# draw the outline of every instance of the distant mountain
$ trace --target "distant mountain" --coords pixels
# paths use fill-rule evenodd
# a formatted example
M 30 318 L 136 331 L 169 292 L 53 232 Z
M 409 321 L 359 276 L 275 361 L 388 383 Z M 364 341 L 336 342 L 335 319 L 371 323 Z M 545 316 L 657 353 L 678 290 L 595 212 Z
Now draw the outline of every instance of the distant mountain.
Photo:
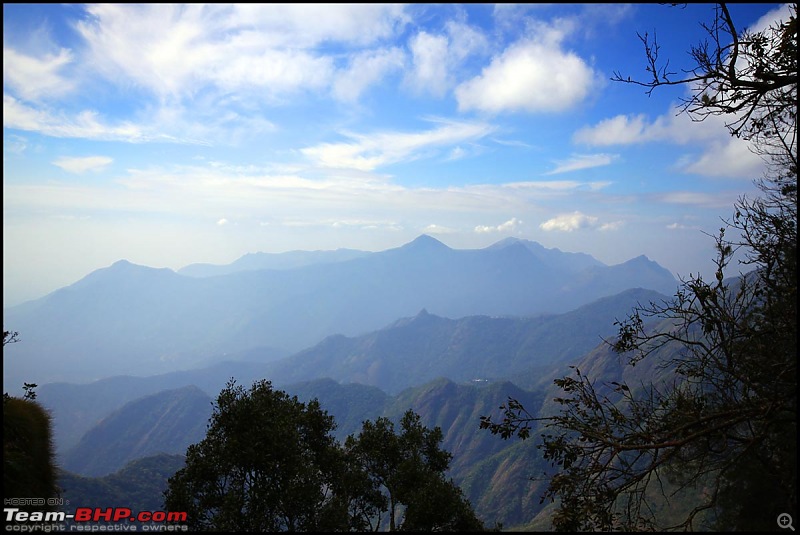
M 245 255 L 228 265 L 218 265 L 203 263 L 190 264 L 178 270 L 178 274 L 194 277 L 206 277 L 230 274 L 235 272 L 268 269 L 275 270 L 292 269 L 309 265 L 331 263 L 349 260 L 362 257 L 372 253 L 371 252 L 349 249 L 338 249 L 327 251 L 290 251 L 282 253 L 270 253 L 258 252 Z
M 665 299 L 663 295 L 649 290 L 635 289 L 601 299 L 565 314 L 536 316 L 532 318 L 471 316 L 455 320 L 432 315 L 425 310 L 413 317 L 402 319 L 380 330 L 357 337 L 331 336 L 313 347 L 286 358 L 264 364 L 264 374 L 276 384 L 287 384 L 324 377 L 329 377 L 342 382 L 355 382 L 374 386 L 393 394 L 439 377 L 446 377 L 457 382 L 475 380 L 518 380 L 542 369 L 551 369 L 555 363 L 582 356 L 616 333 L 614 321 L 627 315 L 636 304 Z
M 112 412 L 132 400 L 164 390 L 196 385 L 214 399 L 230 377 L 249 386 L 255 379 L 268 378 L 277 388 L 330 377 L 341 383 L 362 383 L 393 394 L 439 377 L 460 381 L 479 379 L 510 380 L 527 389 L 552 382 L 550 372 L 561 362 L 570 363 L 602 343 L 602 338 L 615 334 L 614 320 L 626 316 L 635 304 L 661 300 L 663 295 L 648 290 L 636 289 L 601 299 L 565 314 L 522 318 L 470 316 L 456 320 L 439 317 L 424 311 L 359 337 L 332 336 L 311 348 L 274 362 L 254 362 L 252 358 L 214 364 L 209 367 L 144 377 L 116 376 L 85 384 L 51 383 L 38 386 L 38 399 L 53 415 L 54 440 L 60 455 L 73 447 L 88 429 Z
M 499 521 L 509 531 L 551 530 L 552 508 L 548 502 L 539 503 L 553 469 L 538 450 L 540 429 L 533 428 L 530 440 L 503 439 L 479 428 L 480 417 L 486 415 L 500 416 L 499 407 L 513 397 L 535 416 L 553 416 L 559 409 L 552 398 L 564 394 L 552 384 L 552 378 L 572 373 L 567 364 L 576 365 L 583 374 L 597 380 L 597 388 L 605 381 L 625 381 L 632 387 L 669 373 L 647 359 L 634 367 L 623 367 L 624 361 L 605 344 L 601 344 L 584 356 L 553 365 L 543 386 L 533 390 L 521 388 L 509 381 L 471 381 L 460 384 L 442 377 L 408 389 L 390 397 L 376 388 L 357 384 L 340 384 L 327 378 L 286 386 L 283 390 L 303 401 L 318 399 L 322 408 L 334 417 L 337 427 L 335 434 L 339 440 L 360 431 L 362 422 L 384 416 L 397 422 L 406 410 L 411 409 L 420 415 L 422 424 L 430 428 L 441 427 L 443 434 L 443 448 L 453 455 L 449 475 L 464 491 L 480 518 L 489 526 Z M 161 508 L 145 500 L 160 498 L 169 476 L 182 466 L 182 457 L 161 455 L 130 462 L 123 471 L 100 478 L 86 478 L 73 473 L 64 474 L 59 482 L 65 489 L 63 496 L 82 506 L 105 507 L 143 503 L 137 510 L 156 510 Z M 171 419 L 176 427 L 187 428 L 197 427 L 202 417 L 192 413 L 168 416 L 167 404 L 148 405 L 140 400 L 129 405 L 119 423 L 132 422 L 134 427 L 140 418 Z M 92 451 L 111 451 L 116 445 L 113 435 L 91 430 L 83 444 Z M 141 436 L 142 447 L 158 436 L 157 432 Z
M 24 381 L 40 384 L 57 381 L 86 382 L 115 375 L 149 375 L 196 367 L 201 363 L 230 360 L 230 355 L 258 348 L 275 348 L 264 352 L 264 360 L 308 348 L 332 334 L 355 336 L 378 329 L 401 317 L 412 316 L 422 309 L 443 317 L 456 318 L 473 315 L 516 316 L 561 313 L 631 288 L 645 288 L 671 295 L 678 284 L 671 274 L 653 262 L 639 258 L 616 266 L 604 266 L 586 256 L 544 250 L 521 240 L 508 240 L 483 249 L 455 250 L 425 234 L 404 246 L 347 260 L 312 264 L 296 268 L 250 270 L 203 278 L 183 276 L 166 269 L 155 269 L 120 261 L 40 299 L 4 310 L 4 325 L 20 333 L 21 342 L 8 349 L 4 364 L 4 388 L 11 393 L 20 391 Z
M 117 471 L 133 460 L 161 453 L 172 454 L 184 454 L 188 446 L 203 439 L 206 433 L 206 425 L 212 412 L 211 398 L 194 385 L 180 389 L 164 391 L 132 401 L 103 420 L 83 436 L 76 446 L 61 458 L 61 467 L 68 471 L 87 476 L 103 476 Z
M 603 268 L 605 265 L 590 255 L 583 253 L 575 253 L 563 252 L 556 248 L 550 249 L 546 248 L 537 242 L 533 241 L 510 237 L 502 240 L 490 246 L 490 249 L 500 249 L 518 243 L 523 245 L 544 263 L 558 269 L 564 269 L 571 272 L 578 272 L 591 267 Z
M 222 390 L 229 379 L 234 377 L 244 384 L 250 384 L 253 380 L 263 377 L 263 363 L 241 362 L 221 362 L 204 368 L 143 377 L 129 376 L 115 376 L 84 384 L 66 383 L 50 383 L 41 385 L 36 389 L 37 399 L 52 415 L 53 437 L 58 455 L 62 455 L 76 444 L 87 431 L 113 412 L 136 399 L 166 390 L 173 390 L 192 385 L 198 387 L 213 399 Z

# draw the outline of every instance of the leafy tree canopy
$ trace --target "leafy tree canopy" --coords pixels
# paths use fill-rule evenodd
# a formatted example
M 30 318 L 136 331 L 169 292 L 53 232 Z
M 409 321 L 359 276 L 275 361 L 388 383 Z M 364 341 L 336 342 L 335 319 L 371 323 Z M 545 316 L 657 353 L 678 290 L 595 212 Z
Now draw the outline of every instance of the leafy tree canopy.
M 256 381 L 248 391 L 231 380 L 219 395 L 215 403 L 206 438 L 188 448 L 185 467 L 170 478 L 165 496 L 167 510 L 187 511 L 190 528 L 203 531 L 325 531 L 335 529 L 337 502 L 334 498 L 336 489 L 336 479 L 342 460 L 331 432 L 334 426 L 333 418 L 323 411 L 316 400 L 305 404 L 272 387 L 268 381 Z
M 387 527 L 385 513 L 389 511 L 388 530 L 478 531 L 484 528 L 458 487 L 443 476 L 452 456 L 439 447 L 442 437 L 440 428 L 430 430 L 421 425 L 419 416 L 409 410 L 402 418 L 400 435 L 395 434 L 393 424 L 386 418 L 364 422 L 361 434 L 347 438 L 345 446 L 337 442 L 332 434 L 335 427 L 334 419 L 323 410 L 316 399 L 306 404 L 280 390 L 275 390 L 267 380 L 256 381 L 248 391 L 231 380 L 217 397 L 206 436 L 201 442 L 188 447 L 185 466 L 169 479 L 165 497 L 166 510 L 187 512 L 189 528 L 199 531 L 373 531 Z
M 369 477 L 372 487 L 386 496 L 388 507 L 382 507 L 380 512 L 388 512 L 389 531 L 483 531 L 483 524 L 476 516 L 459 487 L 445 477 L 452 455 L 439 447 L 443 438 L 441 428 L 428 429 L 420 423 L 420 416 L 409 409 L 400 421 L 401 432 L 396 435 L 393 422 L 386 418 L 379 418 L 374 422 L 365 421 L 360 435 L 347 437 L 345 448 L 348 455 Z M 381 526 L 381 517 L 372 517 L 368 522 L 374 530 Z

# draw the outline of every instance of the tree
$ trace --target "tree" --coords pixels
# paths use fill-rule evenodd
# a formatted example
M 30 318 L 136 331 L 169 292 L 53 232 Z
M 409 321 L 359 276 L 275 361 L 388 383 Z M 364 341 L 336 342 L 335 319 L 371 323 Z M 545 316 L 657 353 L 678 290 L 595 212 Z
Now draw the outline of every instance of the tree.
M 369 519 L 370 526 L 376 531 L 382 525 L 380 513 L 388 512 L 389 531 L 483 531 L 483 524 L 477 517 L 459 487 L 444 476 L 452 457 L 450 453 L 440 448 L 442 433 L 440 428 L 428 429 L 420 423 L 420 416 L 409 409 L 400 420 L 401 434 L 395 434 L 394 425 L 388 418 L 378 418 L 375 422 L 365 421 L 359 436 L 349 436 L 344 444 L 347 455 L 368 474 L 373 488 L 385 494 L 385 505 L 373 513 L 379 514 Z
M 9 331 L 3 330 L 3 349 L 7 345 L 16 343 L 20 341 L 19 333 L 15 331 Z M 36 400 L 36 394 L 35 389 L 38 385 L 34 383 L 23 383 L 23 389 L 25 392 L 22 399 L 29 400 Z M 6 399 L 10 396 L 6 393 L 4 393 L 4 399 Z
M 165 496 L 165 507 L 169 510 L 188 512 L 190 529 L 204 531 L 339 531 L 348 530 L 347 499 L 342 497 L 345 466 L 341 450 L 332 434 L 334 419 L 321 409 L 317 399 L 306 404 L 280 390 L 274 390 L 267 380 L 256 381 L 248 391 L 231 380 L 216 399 L 206 438 L 188 448 L 185 467 L 170 478 Z
M 25 383 L 24 387 L 25 393 L 22 398 L 11 396 L 5 392 L 3 396 L 3 457 L 4 499 L 28 499 L 23 503 L 17 503 L 22 510 L 29 511 L 55 510 L 53 499 L 59 496 L 59 489 L 57 485 L 55 455 L 52 439 L 52 424 L 50 414 L 35 399 L 35 384 Z M 19 342 L 19 336 L 17 332 L 3 330 L 3 344 L 4 358 L 6 345 Z M 33 503 L 33 498 L 41 499 L 41 504 Z
M 769 166 L 765 176 L 755 181 L 762 195 L 756 199 L 740 198 L 716 239 L 716 273 L 713 282 L 698 276 L 682 280 L 674 299 L 635 308 L 628 318 L 618 323 L 618 336 L 607 344 L 632 367 L 655 360 L 660 373 L 659 381 L 639 386 L 622 383 L 598 384 L 575 368 L 573 374 L 555 381 L 565 395 L 555 400 L 563 409 L 556 415 L 533 416 L 513 398 L 502 409 L 501 421 L 483 416 L 480 426 L 504 437 L 528 438 L 535 429 L 541 432 L 540 450 L 556 469 L 543 499 L 559 500 L 553 526 L 562 530 L 669 528 L 692 529 L 699 519 L 717 530 L 775 530 L 778 513 L 796 511 L 797 281 L 796 261 L 797 225 L 797 4 L 791 5 L 791 17 L 763 32 L 739 34 L 724 3 L 719 5 L 714 23 L 706 26 L 712 41 L 691 49 L 698 68 L 679 80 L 672 80 L 667 67 L 658 66 L 658 44 L 642 36 L 652 80 L 640 83 L 617 75 L 615 79 L 655 88 L 663 85 L 691 84 L 695 91 L 683 110 L 699 121 L 710 115 L 728 116 L 730 133 L 750 140 Z M 652 507 L 656 496 L 667 502 L 674 493 L 692 502 L 679 521 L 659 527 Z M 728 277 L 735 256 L 747 272 Z M 738 237 L 726 238 L 726 230 L 733 230 Z
M 344 446 L 333 437 L 334 419 L 323 410 L 316 399 L 306 404 L 280 390 L 274 390 L 267 380 L 256 381 L 247 391 L 231 379 L 216 400 L 206 436 L 200 443 L 188 446 L 185 466 L 170 478 L 164 495 L 166 510 L 187 512 L 189 529 L 201 531 L 376 531 L 382 527 L 381 515 L 391 508 L 393 520 L 399 507 L 404 507 L 406 519 L 398 528 L 477 531 L 482 527 L 459 488 L 442 476 L 449 464 L 450 454 L 438 448 L 442 438 L 440 429 L 429 430 L 420 424 L 419 416 L 409 411 L 402 420 L 402 434 L 395 435 L 392 423 L 386 418 L 365 422 L 358 438 L 349 436 Z M 391 531 L 397 527 L 392 519 Z

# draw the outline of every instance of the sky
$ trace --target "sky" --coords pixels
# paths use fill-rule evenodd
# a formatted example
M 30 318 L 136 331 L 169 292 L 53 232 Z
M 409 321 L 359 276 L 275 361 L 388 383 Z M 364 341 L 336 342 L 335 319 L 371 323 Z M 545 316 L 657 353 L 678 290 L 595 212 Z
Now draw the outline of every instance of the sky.
M 427 233 L 454 249 L 480 249 L 510 236 L 535 241 L 548 248 L 586 253 L 611 266 L 644 254 L 680 278 L 714 275 L 714 237 L 741 195 L 752 195 L 765 167 L 744 141 L 730 136 L 721 117 L 695 122 L 679 108 L 692 89 L 685 85 L 661 87 L 649 94 L 641 86 L 611 80 L 615 73 L 646 81 L 646 57 L 639 35 L 657 36 L 660 56 L 676 74 L 692 66 L 689 50 L 708 36 L 701 24 L 713 21 L 714 3 L 674 7 L 658 4 L 240 4 L 3 4 L 3 307 L 41 297 L 122 259 L 145 266 L 177 270 L 191 263 L 229 264 L 246 253 L 344 249 L 390 250 Z M 789 12 L 785 4 L 729 4 L 738 28 L 760 30 Z

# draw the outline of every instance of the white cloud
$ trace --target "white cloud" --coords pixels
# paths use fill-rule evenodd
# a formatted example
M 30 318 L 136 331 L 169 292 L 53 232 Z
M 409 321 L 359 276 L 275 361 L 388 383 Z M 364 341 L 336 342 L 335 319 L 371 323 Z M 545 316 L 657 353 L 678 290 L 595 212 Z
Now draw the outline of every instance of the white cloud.
M 513 218 L 503 223 L 495 226 L 490 226 L 480 225 L 475 227 L 474 232 L 481 233 L 514 232 L 518 230 L 523 222 L 515 218 Z
M 409 46 L 411 53 L 411 68 L 406 75 L 405 82 L 416 94 L 429 94 L 439 98 L 443 96 L 456 84 L 456 71 L 471 55 L 485 53 L 488 46 L 486 39 L 481 32 L 462 22 L 451 20 L 446 23 L 445 33 L 437 34 L 421 31 L 410 39 Z
M 52 115 L 46 111 L 35 109 L 24 104 L 10 95 L 4 94 L 3 103 L 3 127 L 35 132 L 54 137 L 77 138 L 134 142 L 157 141 L 184 142 L 191 142 L 187 140 L 179 140 L 163 134 L 152 134 L 143 126 L 127 122 L 123 122 L 117 125 L 105 125 L 97 113 L 89 110 L 84 111 L 72 116 L 60 115 Z
M 547 231 L 557 231 L 570 232 L 583 229 L 597 227 L 598 217 L 586 215 L 578 211 L 572 213 L 559 215 L 540 224 L 541 229 Z
M 598 230 L 603 232 L 608 231 L 615 231 L 620 229 L 626 224 L 622 221 L 615 221 L 602 224 L 598 227 Z
M 327 88 L 332 81 L 335 70 L 333 58 L 315 55 L 304 51 L 286 50 L 267 50 L 260 53 L 227 58 L 224 63 L 214 66 L 213 81 L 224 91 L 257 90 L 274 97 L 297 90 L 322 89 Z
M 419 93 L 428 93 L 438 97 L 443 96 L 450 85 L 448 67 L 448 38 L 442 35 L 436 36 L 422 31 L 412 38 L 409 44 L 412 55 L 412 68 L 407 78 L 407 82 Z
M 622 145 L 647 142 L 649 136 L 645 134 L 647 125 L 645 116 L 640 114 L 635 116 L 619 115 L 602 121 L 596 125 L 582 128 L 573 135 L 573 142 L 586 144 L 591 146 Z
M 458 86 L 454 91 L 461 111 L 475 110 L 496 113 L 508 111 L 539 112 L 557 112 L 572 108 L 586 99 L 597 82 L 595 73 L 579 56 L 561 48 L 564 31 L 553 27 L 542 27 L 535 38 L 522 40 L 510 46 L 476 77 Z
M 113 158 L 101 156 L 90 156 L 88 157 L 62 157 L 53 162 L 54 165 L 72 173 L 81 174 L 88 171 L 97 172 L 104 170 L 109 165 L 113 162 Z
M 219 226 L 223 226 L 228 224 L 229 222 L 226 218 L 222 218 L 218 220 L 216 224 Z
M 700 153 L 699 155 L 686 155 L 675 164 L 682 172 L 699 174 L 704 176 L 754 179 L 764 172 L 764 164 L 760 157 L 752 152 L 750 142 L 730 136 L 725 126 L 725 118 L 711 115 L 701 122 L 694 122 L 685 114 L 680 114 L 673 108 L 668 115 L 662 115 L 650 123 L 643 114 L 632 116 L 620 115 L 602 121 L 593 126 L 580 129 L 573 136 L 573 142 L 596 146 L 627 145 L 666 142 L 682 145 L 689 145 Z
M 21 154 L 27 149 L 28 145 L 28 141 L 25 137 L 16 135 L 10 135 L 12 134 L 4 136 L 3 150 L 11 152 L 17 154 Z
M 453 234 L 457 232 L 457 230 L 450 227 L 434 224 L 430 224 L 424 228 L 422 232 L 425 234 L 433 234 L 442 235 Z
M 200 145 L 209 145 L 213 142 L 228 144 L 233 144 L 244 138 L 249 138 L 261 132 L 270 132 L 276 129 L 274 124 L 260 116 L 249 116 L 230 111 L 222 113 L 211 105 L 206 112 L 188 110 L 178 107 L 164 107 L 154 111 L 148 118 L 139 123 L 123 120 L 111 125 L 96 111 L 84 110 L 76 114 L 61 113 L 54 114 L 45 109 L 32 107 L 6 94 L 3 100 L 3 127 L 33 132 L 53 137 L 90 139 L 134 143 L 159 142 Z
M 726 134 L 723 122 L 716 118 L 710 117 L 704 122 L 692 122 L 690 118 L 675 108 L 671 108 L 668 114 L 657 117 L 651 124 L 643 114 L 633 115 L 620 115 L 600 121 L 597 125 L 580 128 L 573 136 L 573 142 L 594 146 L 627 145 L 663 141 L 667 141 L 680 144 L 690 143 L 717 138 L 722 134 Z
M 653 199 L 660 203 L 705 207 L 717 209 L 728 209 L 737 201 L 738 194 L 734 192 L 724 192 L 710 193 L 683 191 L 673 191 L 651 196 Z
M 584 169 L 609 165 L 613 160 L 617 158 L 617 155 L 607 154 L 586 154 L 582 155 L 575 155 L 568 160 L 557 162 L 557 168 L 545 174 L 551 175 L 574 171 Z
M 467 155 L 467 151 L 462 148 L 462 147 L 458 146 L 453 148 L 447 158 L 448 160 L 453 161 L 461 159 Z
M 91 4 L 86 8 L 90 16 L 76 26 L 86 42 L 91 56 L 87 62 L 109 79 L 123 77 L 162 98 L 190 98 L 208 88 L 223 91 L 252 91 L 263 98 L 277 98 L 288 91 L 327 89 L 334 82 L 335 56 L 319 51 L 322 44 L 336 43 L 348 46 L 365 46 L 393 36 L 409 21 L 402 5 L 374 4 L 303 5 L 299 4 L 144 4 Z
M 694 173 L 706 176 L 732 178 L 739 178 L 752 180 L 760 177 L 765 169 L 765 164 L 761 157 L 750 150 L 747 142 L 737 138 L 730 137 L 723 141 L 713 144 L 695 161 L 686 165 L 683 171 L 689 173 Z
M 47 54 L 40 58 L 27 55 L 12 48 L 4 46 L 3 53 L 3 66 L 4 90 L 7 83 L 20 98 L 31 101 L 35 101 L 44 98 L 53 98 L 67 93 L 73 89 L 74 85 L 72 81 L 59 73 L 73 61 L 73 55 L 71 51 L 63 48 L 56 54 Z
M 239 4 L 234 7 L 226 6 L 228 17 L 228 26 L 234 28 L 253 28 L 255 33 L 263 32 L 273 46 L 286 46 L 306 48 L 314 47 L 326 41 L 333 41 L 355 45 L 367 45 L 392 36 L 401 31 L 410 20 L 402 4 Z
M 493 131 L 493 127 L 484 123 L 466 123 L 444 122 L 439 127 L 430 130 L 412 133 L 388 132 L 365 135 L 359 134 L 346 134 L 355 141 L 347 143 L 327 143 L 302 149 L 301 152 L 317 164 L 325 167 L 348 168 L 365 171 L 370 171 L 382 166 L 406 160 L 412 160 L 428 149 L 445 147 L 466 141 L 479 139 L 488 135 Z
M 68 184 L 57 182 L 37 184 L 4 184 L 4 203 L 33 211 L 82 216 L 112 211 L 143 215 L 168 214 L 170 218 L 186 217 L 191 220 L 205 218 L 210 213 L 236 213 L 239 228 L 249 220 L 253 226 L 260 227 L 260 223 L 303 222 L 311 221 L 328 226 L 337 221 L 391 221 L 408 228 L 407 221 L 416 217 L 430 221 L 432 213 L 443 219 L 436 224 L 447 225 L 451 217 L 468 217 L 449 227 L 474 229 L 476 222 L 466 215 L 506 214 L 510 211 L 521 213 L 545 198 L 577 202 L 582 194 L 592 194 L 596 187 L 578 182 L 476 184 L 457 187 L 405 187 L 373 175 L 337 171 L 312 179 L 294 174 L 272 174 L 265 168 L 229 166 L 217 163 L 208 163 L 203 166 L 175 166 L 168 168 L 128 169 L 125 175 L 90 184 Z M 519 231 L 522 221 L 513 218 L 493 227 L 496 232 Z M 298 214 L 311 214 L 299 221 Z
M 357 101 L 367 88 L 383 79 L 387 74 L 402 69 L 405 61 L 403 52 L 398 48 L 391 48 L 359 53 L 352 58 L 348 67 L 337 73 L 332 89 L 334 97 L 342 101 L 350 102 Z

